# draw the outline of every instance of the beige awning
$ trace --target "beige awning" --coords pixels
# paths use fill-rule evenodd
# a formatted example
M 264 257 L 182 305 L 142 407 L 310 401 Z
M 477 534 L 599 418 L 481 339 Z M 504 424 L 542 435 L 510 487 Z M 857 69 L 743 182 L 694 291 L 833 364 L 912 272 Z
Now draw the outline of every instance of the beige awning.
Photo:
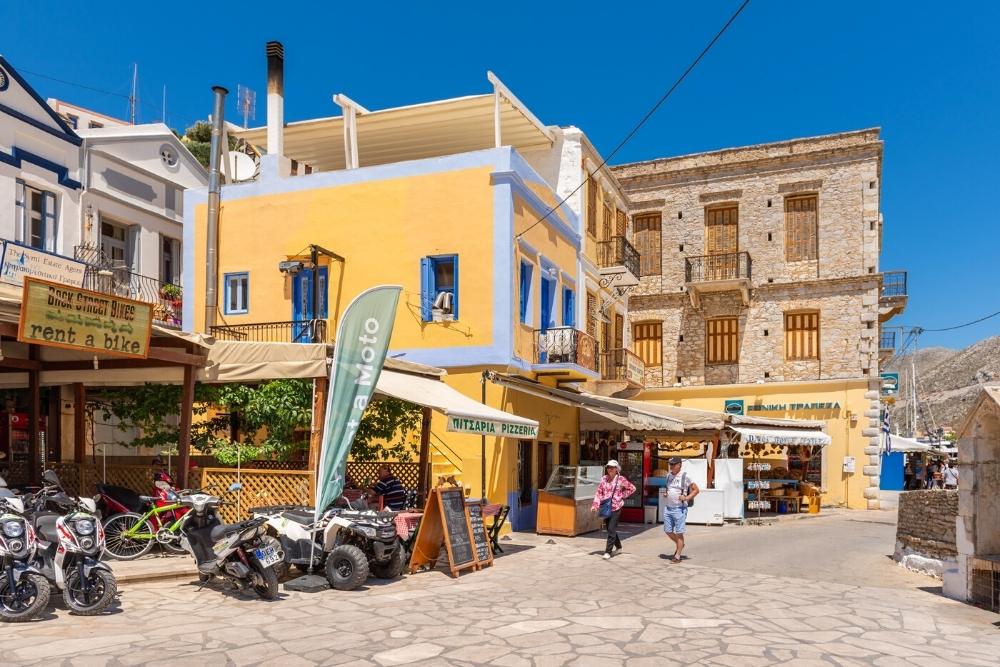
M 216 340 L 209 347 L 205 366 L 197 371 L 198 382 L 217 383 L 240 383 L 292 378 L 309 379 L 324 377 L 328 374 L 327 355 L 327 345 L 321 344 L 228 341 Z
M 440 380 L 406 373 L 383 369 L 377 383 L 376 392 L 433 409 L 447 417 L 447 431 L 492 435 L 503 437 L 537 437 L 538 422 L 502 411 L 469 398 Z
M 822 447 L 830 444 L 831 436 L 818 430 L 804 429 L 754 428 L 743 426 L 732 426 L 730 427 L 739 437 L 741 442 L 745 444 L 754 444 L 788 446 L 815 446 Z

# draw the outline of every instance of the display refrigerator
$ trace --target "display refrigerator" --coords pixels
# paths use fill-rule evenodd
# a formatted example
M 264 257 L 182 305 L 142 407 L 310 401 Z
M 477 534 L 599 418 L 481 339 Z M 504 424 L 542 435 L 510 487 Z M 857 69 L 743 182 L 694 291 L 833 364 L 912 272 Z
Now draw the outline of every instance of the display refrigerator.
M 0 451 L 4 455 L 0 457 L 0 461 L 7 463 L 23 463 L 28 461 L 30 453 L 30 418 L 28 414 L 16 412 L 5 414 L 0 420 Z M 41 452 L 42 444 L 46 442 L 46 417 L 39 417 L 38 423 L 39 427 L 39 448 Z
M 652 445 L 648 445 L 640 441 L 630 441 L 620 443 L 617 448 L 617 457 L 620 467 L 620 473 L 635 486 L 636 492 L 625 499 L 620 521 L 642 523 L 644 520 L 644 508 L 646 492 L 646 481 L 650 474 L 651 457 L 650 453 Z
M 592 509 L 593 500 L 603 475 L 603 468 L 599 466 L 569 466 L 561 465 L 555 467 L 544 489 L 538 492 L 538 498 L 536 522 L 536 532 L 540 534 L 551 534 L 565 536 L 573 536 L 601 529 L 602 521 Z

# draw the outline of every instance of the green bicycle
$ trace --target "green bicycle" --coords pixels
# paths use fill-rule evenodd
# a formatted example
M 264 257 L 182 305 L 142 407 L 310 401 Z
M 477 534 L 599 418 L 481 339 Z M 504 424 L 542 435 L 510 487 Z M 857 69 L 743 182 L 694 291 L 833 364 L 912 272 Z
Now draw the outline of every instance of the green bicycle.
M 180 527 L 188 508 L 176 502 L 167 502 L 158 506 L 159 497 L 139 496 L 140 500 L 149 506 L 145 513 L 125 511 L 110 516 L 102 522 L 106 538 L 105 545 L 106 552 L 118 560 L 133 560 L 142 556 L 149 552 L 155 544 L 160 544 L 166 552 L 173 554 L 183 554 L 187 552 L 181 544 Z M 101 499 L 110 500 L 109 505 L 116 505 L 125 509 L 129 507 L 108 498 Z M 102 496 L 108 495 L 102 489 Z

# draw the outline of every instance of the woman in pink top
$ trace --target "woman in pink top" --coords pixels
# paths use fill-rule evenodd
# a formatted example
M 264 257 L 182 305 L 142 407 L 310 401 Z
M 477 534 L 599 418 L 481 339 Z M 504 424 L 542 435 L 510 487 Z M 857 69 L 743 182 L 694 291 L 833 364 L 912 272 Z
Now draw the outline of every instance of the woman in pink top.
M 617 528 L 624 500 L 635 492 L 635 486 L 619 473 L 619 463 L 615 460 L 609 460 L 606 466 L 606 472 L 599 485 L 592 506 L 592 512 L 597 512 L 600 505 L 606 499 L 611 498 L 611 516 L 606 519 L 607 536 L 606 549 L 602 559 L 607 560 L 611 558 L 613 548 L 616 553 L 621 551 L 622 547 Z

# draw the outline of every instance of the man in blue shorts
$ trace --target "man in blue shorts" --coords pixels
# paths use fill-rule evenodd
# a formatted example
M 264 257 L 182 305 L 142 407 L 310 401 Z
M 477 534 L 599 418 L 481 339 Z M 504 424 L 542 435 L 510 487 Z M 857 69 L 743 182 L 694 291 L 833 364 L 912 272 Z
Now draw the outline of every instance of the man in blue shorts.
M 667 535 L 675 544 L 675 553 L 671 559 L 671 563 L 680 563 L 682 551 L 685 545 L 684 536 L 688 504 L 700 491 L 697 485 L 690 480 L 686 472 L 681 473 L 682 461 L 681 457 L 672 457 L 669 461 L 670 474 L 666 478 L 666 495 L 663 520 L 664 530 Z

